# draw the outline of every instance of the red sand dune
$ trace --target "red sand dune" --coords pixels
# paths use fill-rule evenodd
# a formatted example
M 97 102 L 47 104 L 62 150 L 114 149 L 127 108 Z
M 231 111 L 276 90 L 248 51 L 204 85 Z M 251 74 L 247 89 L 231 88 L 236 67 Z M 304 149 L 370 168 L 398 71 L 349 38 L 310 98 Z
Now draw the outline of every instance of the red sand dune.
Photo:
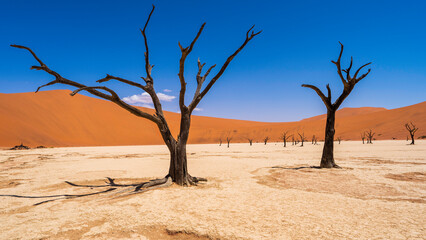
M 32 147 L 43 145 L 48 147 L 59 146 L 139 145 L 144 144 L 164 144 L 155 125 L 149 121 L 135 116 L 109 102 L 81 95 L 69 96 L 70 90 L 57 90 L 34 93 L 0 94 L 0 146 L 9 147 L 22 143 Z M 248 137 L 260 142 L 265 136 L 269 136 L 272 141 L 278 141 L 281 133 L 288 129 L 292 135 L 303 131 L 309 141 L 314 133 L 320 139 L 324 137 L 325 114 L 296 122 L 268 123 L 197 116 L 193 116 L 189 143 L 218 143 L 220 138 L 224 139 L 229 131 L 233 139 L 232 142 L 245 142 Z M 426 101 L 412 106 L 389 110 L 382 108 L 345 108 L 338 111 L 336 118 L 336 136 L 348 140 L 355 140 L 360 139 L 360 133 L 372 128 L 376 133 L 376 139 L 406 139 L 407 133 L 403 124 L 412 121 L 420 128 L 416 136 L 426 135 Z M 179 113 L 166 112 L 166 117 L 173 132 L 176 136 L 179 126 Z M 151 108 L 146 110 L 152 112 Z

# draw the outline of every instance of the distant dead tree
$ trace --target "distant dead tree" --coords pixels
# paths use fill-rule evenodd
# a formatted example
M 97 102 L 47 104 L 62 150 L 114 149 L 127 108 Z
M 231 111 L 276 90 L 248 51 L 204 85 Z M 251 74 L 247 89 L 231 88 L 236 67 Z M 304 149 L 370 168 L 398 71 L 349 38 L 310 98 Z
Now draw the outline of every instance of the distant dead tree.
M 367 139 L 367 144 L 372 144 L 373 136 L 374 138 L 375 133 L 370 129 L 369 131 L 365 132 Z
M 20 145 L 17 145 L 9 149 L 10 150 L 27 150 L 31 148 L 25 145 L 24 146 L 22 142 Z
M 292 137 L 292 145 L 295 145 L 295 139 L 293 134 Z
M 305 146 L 304 145 L 304 141 L 306 140 L 304 133 L 305 132 L 301 133 L 303 134 L 299 133 L 298 134 L 300 138 L 301 143 L 301 147 Z
M 233 132 L 230 130 L 228 130 L 225 135 L 226 135 L 227 147 L 228 148 L 229 148 L 231 140 L 233 139 Z
M 312 144 L 315 145 L 317 144 L 317 137 L 314 135 L 313 134 L 312 140 Z
M 122 100 L 114 90 L 104 86 L 86 86 L 82 84 L 63 77 L 58 73 L 50 69 L 45 63 L 41 61 L 31 49 L 27 47 L 18 45 L 11 45 L 12 47 L 24 49 L 30 52 L 35 59 L 40 65 L 31 67 L 31 69 L 42 70 L 54 76 L 54 80 L 39 87 L 36 92 L 43 87 L 58 84 L 63 84 L 78 88 L 70 94 L 73 96 L 81 91 L 86 91 L 96 96 L 114 103 L 136 116 L 152 121 L 157 125 L 163 140 L 167 146 L 170 152 L 170 162 L 168 174 L 162 179 L 157 180 L 148 184 L 142 183 L 136 186 L 135 190 L 146 190 L 148 186 L 151 187 L 173 182 L 182 186 L 195 185 L 197 182 L 206 179 L 193 177 L 188 173 L 186 145 L 188 140 L 192 113 L 199 103 L 225 71 L 230 63 L 245 46 L 256 36 L 262 32 L 253 32 L 254 25 L 245 33 L 245 39 L 235 52 L 230 55 L 223 64 L 218 72 L 208 82 L 203 89 L 203 85 L 211 71 L 216 65 L 211 66 L 203 75 L 202 72 L 205 65 L 198 60 L 198 71 L 195 78 L 197 82 L 197 86 L 193 97 L 189 104 L 185 104 L 186 87 L 187 83 L 184 76 L 185 64 L 186 59 L 193 49 L 205 26 L 204 22 L 199 29 L 197 34 L 188 47 L 184 47 L 179 43 L 181 54 L 178 74 L 180 85 L 179 103 L 181 120 L 180 125 L 180 131 L 176 139 L 174 138 L 170 130 L 169 125 L 164 116 L 163 110 L 157 93 L 154 88 L 154 79 L 151 74 L 154 65 L 150 65 L 149 52 L 146 30 L 155 7 L 153 7 L 144 26 L 140 31 L 144 39 L 145 51 L 144 55 L 146 76 L 142 78 L 146 84 L 144 84 L 107 74 L 104 78 L 97 80 L 98 84 L 114 80 L 133 86 L 148 93 L 152 100 L 155 113 L 151 114 L 139 108 L 130 105 Z M 111 186 L 117 186 L 117 184 L 110 183 Z
M 365 144 L 365 142 L 364 142 L 366 137 L 366 133 L 365 132 L 361 133 L 361 135 L 362 143 Z
M 419 128 L 418 128 L 411 122 L 410 124 L 406 123 L 405 126 L 411 137 L 411 141 L 412 140 L 410 144 L 410 145 L 414 145 L 415 141 L 414 140 L 414 136 L 416 132 Z
M 294 139 L 293 135 L 288 135 L 288 132 L 290 131 L 286 131 L 282 133 L 280 137 L 283 142 L 283 146 L 286 147 L 286 143 L 289 138 L 292 137 L 293 137 L 293 146 L 294 144 Z
M 232 137 L 228 136 L 229 137 L 226 137 L 227 144 L 227 148 L 229 148 L 231 140 L 232 140 Z
M 322 100 L 327 108 L 327 117 L 325 131 L 325 138 L 323 152 L 320 165 L 321 168 L 328 168 L 339 167 L 334 160 L 334 146 L 335 124 L 335 114 L 337 110 L 346 98 L 351 92 L 357 83 L 368 75 L 371 69 L 370 69 L 365 73 L 358 77 L 358 75 L 362 68 L 372 63 L 364 64 L 357 70 L 353 76 L 350 76 L 350 71 L 352 67 L 353 59 L 351 56 L 351 61 L 349 66 L 346 70 L 341 68 L 341 59 L 343 52 L 344 46 L 339 42 L 341 46 L 340 54 L 337 61 L 331 61 L 336 65 L 338 74 L 344 86 L 343 91 L 333 104 L 331 98 L 331 91 L 328 83 L 326 86 L 327 90 L 327 96 L 317 87 L 312 85 L 304 84 L 301 86 L 313 89 L 319 96 Z
M 270 138 L 269 137 L 269 136 L 266 136 L 263 140 L 265 146 Z
M 222 138 L 219 138 L 219 146 L 223 145 L 222 144 Z
M 341 141 L 341 137 L 337 137 L 338 142 L 340 145 Z
M 252 146 L 253 140 L 253 138 L 247 138 L 247 139 L 249 142 L 250 146 Z

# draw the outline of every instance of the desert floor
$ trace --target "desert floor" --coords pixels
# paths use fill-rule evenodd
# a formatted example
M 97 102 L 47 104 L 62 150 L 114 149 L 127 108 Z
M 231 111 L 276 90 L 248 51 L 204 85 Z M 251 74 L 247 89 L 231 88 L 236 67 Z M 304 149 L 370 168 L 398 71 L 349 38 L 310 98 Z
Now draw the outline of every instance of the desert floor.
M 33 205 L 50 198 L 21 198 L 0 196 L 0 239 L 424 239 L 426 233 L 426 141 L 417 141 L 415 146 L 407 145 L 407 141 L 377 141 L 369 145 L 358 142 L 344 142 L 335 145 L 335 159 L 342 169 L 317 169 L 308 167 L 319 165 L 323 145 L 313 145 L 309 142 L 302 147 L 288 145 L 285 149 L 280 143 L 256 144 L 231 144 L 230 149 L 223 145 L 188 145 L 189 171 L 194 176 L 206 177 L 210 181 L 195 187 L 183 187 L 173 186 L 132 195 L 124 195 L 110 192 L 80 198 L 64 199 Z M 107 188 L 92 189 L 73 187 L 63 181 L 70 181 L 82 184 L 102 183 L 106 176 L 115 178 L 117 182 L 136 182 L 164 176 L 168 170 L 169 156 L 165 146 L 127 146 L 123 147 L 91 147 L 38 149 L 18 151 L 0 150 L 0 194 L 34 196 L 98 192 Z

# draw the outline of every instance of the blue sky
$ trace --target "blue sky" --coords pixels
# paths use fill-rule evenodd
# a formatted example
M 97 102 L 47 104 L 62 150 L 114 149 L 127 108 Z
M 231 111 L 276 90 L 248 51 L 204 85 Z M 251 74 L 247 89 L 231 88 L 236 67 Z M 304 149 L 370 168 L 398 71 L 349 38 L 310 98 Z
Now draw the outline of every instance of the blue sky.
M 107 73 L 137 81 L 144 75 L 143 40 L 138 28 L 143 26 L 153 3 L 157 6 L 147 31 L 156 90 L 168 96 L 178 96 L 180 84 L 177 76 L 180 51 L 177 42 L 188 45 L 203 22 L 208 22 L 204 31 L 186 62 L 186 78 L 188 82 L 188 99 L 192 97 L 195 86 L 196 61 L 198 57 L 209 65 L 220 64 L 244 41 L 245 33 L 252 24 L 256 24 L 256 30 L 264 30 L 234 60 L 225 73 L 199 105 L 198 115 L 261 121 L 292 121 L 324 113 L 326 109 L 320 99 L 312 90 L 300 87 L 304 83 L 314 84 L 325 90 L 325 84 L 330 83 L 333 97 L 337 97 L 342 88 L 335 66 L 329 61 L 337 59 L 340 40 L 345 46 L 342 63 L 347 64 L 350 56 L 354 57 L 354 68 L 372 60 L 371 74 L 357 85 L 341 107 L 361 107 L 365 106 L 397 108 L 425 101 L 426 79 L 426 1 L 419 1 L 224 1 L 191 1 L 43 1 L 1 1 L 0 12 L 0 93 L 30 92 L 51 79 L 51 75 L 28 68 L 36 62 L 26 51 L 9 47 L 10 43 L 30 46 L 48 66 L 68 78 L 92 86 Z M 116 90 L 123 98 L 142 93 L 137 89 L 113 82 L 106 84 Z M 163 105 L 166 110 L 178 112 L 177 99 L 166 98 Z M 55 85 L 44 90 L 63 89 L 67 86 Z

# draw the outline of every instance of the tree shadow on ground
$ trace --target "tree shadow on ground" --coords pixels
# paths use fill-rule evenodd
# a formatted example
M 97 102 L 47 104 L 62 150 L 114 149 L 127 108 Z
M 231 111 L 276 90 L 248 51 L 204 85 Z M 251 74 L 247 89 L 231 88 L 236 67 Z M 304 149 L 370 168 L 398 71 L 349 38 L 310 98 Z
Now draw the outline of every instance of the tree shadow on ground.
M 166 176 L 165 178 L 152 180 L 146 182 L 131 184 L 121 184 L 115 183 L 114 179 L 107 177 L 107 181 L 104 182 L 107 184 L 95 185 L 82 185 L 73 183 L 66 181 L 64 182 L 74 187 L 89 188 L 91 189 L 96 188 L 107 188 L 107 189 L 100 191 L 93 192 L 81 194 L 65 194 L 47 195 L 31 196 L 11 194 L 0 194 L 0 197 L 12 197 L 16 198 L 39 199 L 47 199 L 32 205 L 35 206 L 54 201 L 65 199 L 72 199 L 101 194 L 110 192 L 115 193 L 119 196 L 126 196 L 140 193 L 159 188 L 171 186 L 172 184 L 172 180 L 170 176 Z M 118 189 L 123 189 L 119 191 Z

